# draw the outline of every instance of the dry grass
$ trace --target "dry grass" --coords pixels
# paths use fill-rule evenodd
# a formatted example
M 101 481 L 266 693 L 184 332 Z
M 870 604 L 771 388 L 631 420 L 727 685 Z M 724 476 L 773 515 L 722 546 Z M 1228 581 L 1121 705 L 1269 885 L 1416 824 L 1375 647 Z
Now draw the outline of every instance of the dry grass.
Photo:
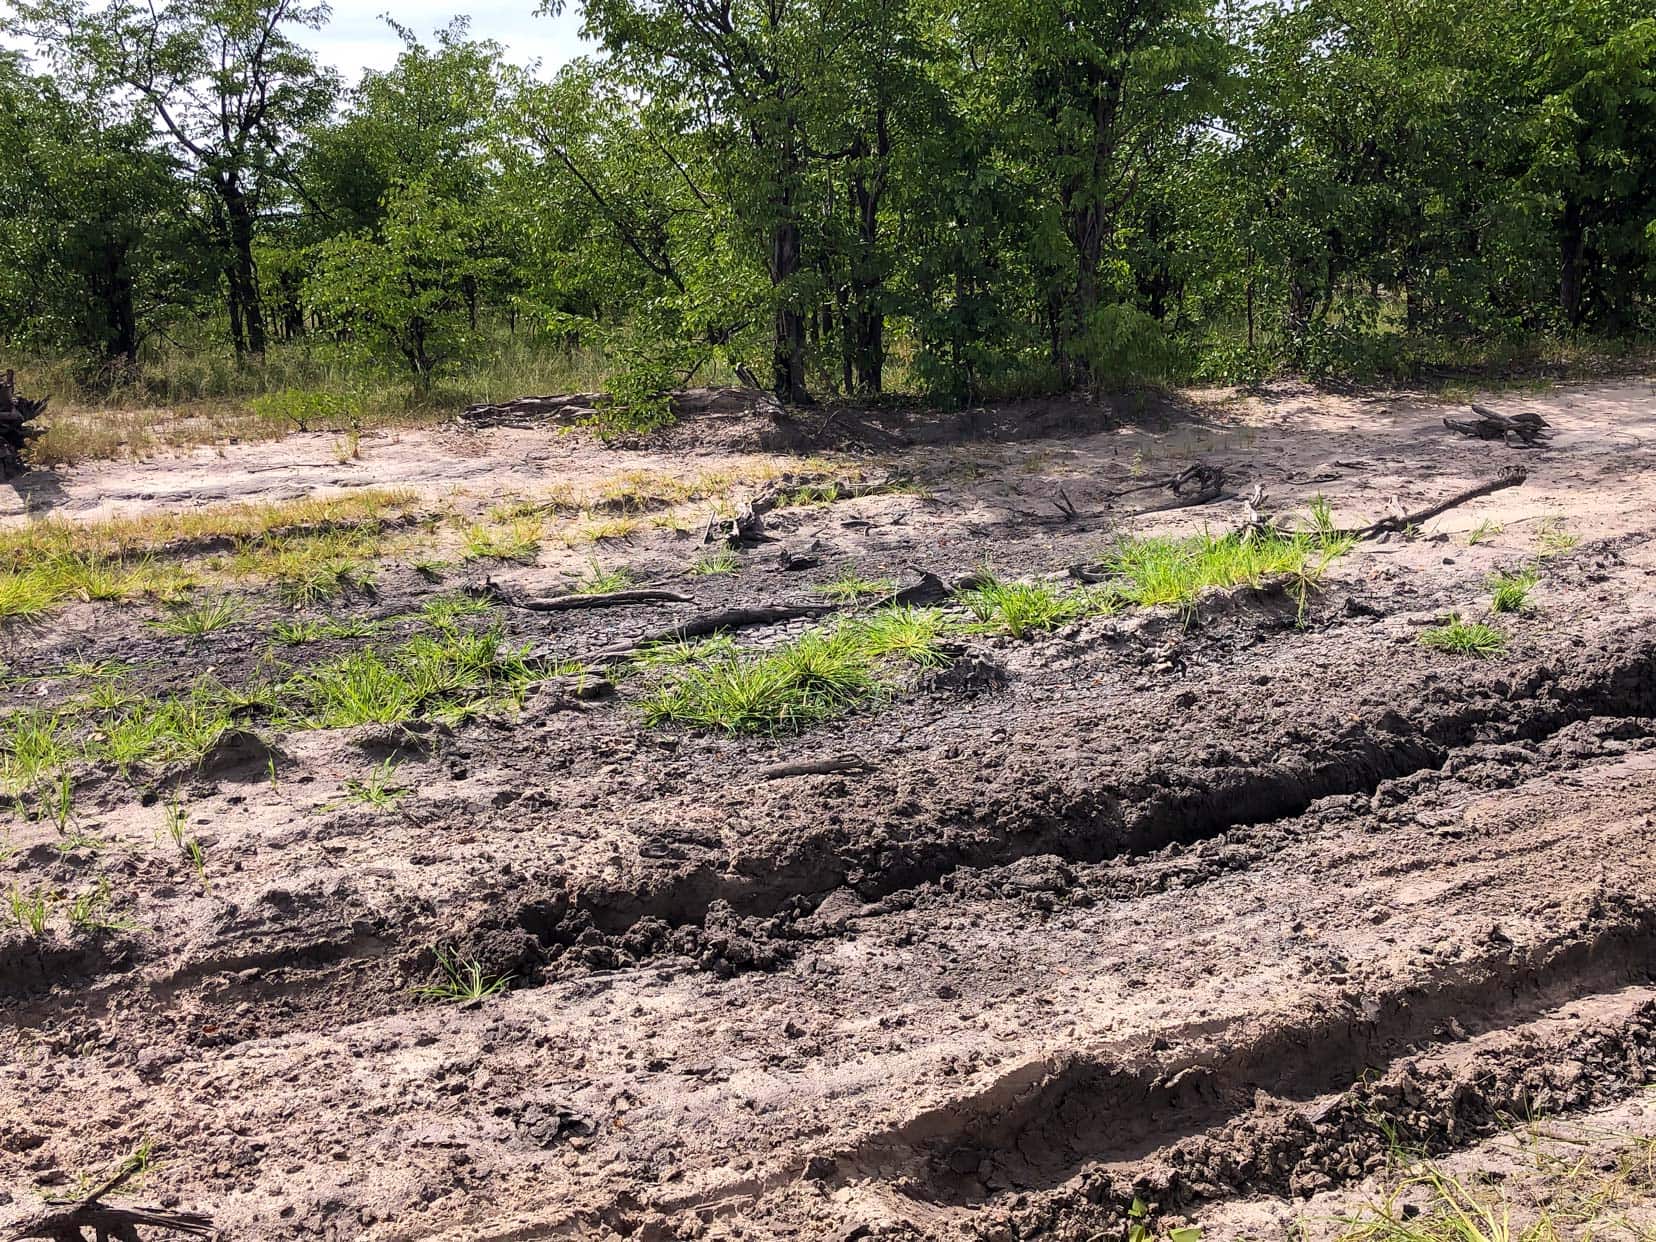
M 387 521 L 413 512 L 419 495 L 406 489 L 366 489 L 333 496 L 310 497 L 287 501 L 219 506 L 191 511 L 161 511 L 84 523 L 55 518 L 39 519 L 15 528 L 0 530 L 0 568 L 22 569 L 55 557 L 112 558 L 171 554 L 189 550 L 189 546 L 218 542 L 235 542 L 309 531 L 383 526 Z
M 331 596 L 364 579 L 367 563 L 384 549 L 388 521 L 412 511 L 417 495 L 409 491 L 376 490 L 282 502 L 230 505 L 189 512 L 159 512 L 83 524 L 50 517 L 0 532 L 0 621 L 38 622 L 53 608 L 71 601 L 175 600 L 209 574 L 275 582 L 289 601 L 303 604 Z M 203 556 L 219 543 L 232 550 L 222 557 Z

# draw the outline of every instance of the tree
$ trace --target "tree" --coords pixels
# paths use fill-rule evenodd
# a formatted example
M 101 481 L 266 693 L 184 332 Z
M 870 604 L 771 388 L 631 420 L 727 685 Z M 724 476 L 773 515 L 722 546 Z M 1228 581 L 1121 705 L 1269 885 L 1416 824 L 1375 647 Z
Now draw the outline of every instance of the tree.
M 237 355 L 265 353 L 266 333 L 254 253 L 261 197 L 272 182 L 289 176 L 289 140 L 324 115 L 334 95 L 335 81 L 289 34 L 288 27 L 319 28 L 327 17 L 326 5 L 306 5 L 297 0 L 169 0 L 161 6 L 129 0 L 19 0 L 11 28 L 33 37 L 48 49 L 54 65 L 93 95 L 128 90 L 150 107 L 172 152 L 210 194 L 213 227 L 225 252 L 224 271 L 231 336 Z
M 441 372 L 466 357 L 476 331 L 475 317 L 469 313 L 469 292 L 491 275 L 493 261 L 478 254 L 476 216 L 452 200 L 444 198 L 420 181 L 396 191 L 387 201 L 385 217 L 377 230 L 341 235 L 324 242 L 317 248 L 315 273 L 305 286 L 305 295 L 320 315 L 373 359 L 401 358 L 419 388 L 428 388 Z
M 159 327 L 164 314 L 192 297 L 203 275 L 189 255 L 195 237 L 187 221 L 185 188 L 172 178 L 170 162 L 150 145 L 148 119 L 97 102 L 70 98 L 49 78 L 28 74 L 16 56 L 0 56 L 0 199 L 11 207 L 0 218 L 0 277 L 9 287 L 0 302 L 0 324 L 11 338 L 88 353 L 99 368 L 128 374 L 136 367 L 141 343 Z

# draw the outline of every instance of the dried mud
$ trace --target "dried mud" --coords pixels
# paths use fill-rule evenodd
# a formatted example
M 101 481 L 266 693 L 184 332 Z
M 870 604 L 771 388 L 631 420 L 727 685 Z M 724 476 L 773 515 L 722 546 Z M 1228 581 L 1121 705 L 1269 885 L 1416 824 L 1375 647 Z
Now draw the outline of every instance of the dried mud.
M 912 681 L 887 704 L 796 735 L 748 739 L 643 727 L 630 682 L 598 700 L 547 687 L 511 712 L 456 725 L 273 734 L 255 719 L 187 770 L 80 774 L 75 797 L 104 851 L 60 851 L 50 826 L 14 818 L 0 884 L 111 882 L 135 925 L 96 937 L 0 933 L 0 995 L 8 1054 L 0 1085 L 0 1224 L 22 1219 L 149 1137 L 163 1156 L 136 1194 L 214 1216 L 224 1238 L 1116 1238 L 1135 1198 L 1161 1223 L 1201 1219 L 1208 1239 L 1277 1237 L 1309 1200 L 1370 1183 L 1398 1146 L 1453 1153 L 1498 1133 L 1510 1118 L 1613 1107 L 1656 1082 L 1656 385 L 1635 380 L 1490 401 L 1541 410 L 1560 434 L 1536 452 L 1451 437 L 1419 397 L 1199 393 L 1149 419 L 1077 407 L 990 411 L 956 424 L 883 414 L 820 429 L 860 462 L 901 469 L 918 491 L 782 510 L 731 577 L 691 578 L 696 536 L 652 529 L 602 554 L 697 602 L 551 614 L 501 610 L 512 637 L 561 658 L 597 651 L 714 608 L 802 598 L 845 566 L 873 575 L 1059 572 L 1120 530 L 1182 533 L 1239 522 L 1237 501 L 1139 518 L 1112 492 L 1200 459 L 1224 464 L 1238 492 L 1260 481 L 1284 511 L 1324 494 L 1342 518 L 1369 520 L 1526 464 L 1529 481 L 1340 560 L 1307 605 L 1247 587 L 1206 597 L 1192 615 L 1124 612 L 1022 640 L 974 636 L 949 670 Z M 353 484 L 409 483 L 475 504 L 613 470 L 740 471 L 762 460 L 770 429 L 729 422 L 712 450 L 665 442 L 617 451 L 523 428 L 368 439 Z M 133 660 L 143 689 L 182 689 L 208 664 L 229 685 L 258 674 L 278 607 L 265 604 L 205 644 L 157 634 L 139 610 L 77 605 L 40 630 L 6 632 L 11 664 L 45 674 L 72 658 Z M 299 439 L 282 449 L 90 469 L 49 483 L 69 517 L 327 490 L 340 476 Z M 1502 618 L 1507 650 L 1476 661 L 1422 647 L 1425 625 L 1487 608 L 1487 575 L 1528 560 L 1541 569 L 1533 611 Z M 513 982 L 503 994 L 456 1007 L 416 999 L 442 944 Z M 437 586 L 394 564 L 341 613 L 389 620 L 388 642 Z M 203 885 L 159 845 L 163 801 L 178 790 L 211 862 Z M 340 801 L 343 783 L 391 755 L 413 793 L 390 811 Z M 575 553 L 548 552 L 538 565 L 493 571 L 507 592 L 557 590 Z M 866 771 L 764 779 L 767 766 L 848 752 Z M 7 692 L 7 709 L 67 697 L 71 680 L 44 676 Z M 1579 544 L 1542 548 L 1536 532 L 1559 517 Z M 1052 521 L 1058 487 L 1093 520 Z M 811 548 L 818 568 L 783 570 L 780 549 Z M 332 640 L 303 649 L 315 661 L 354 645 Z

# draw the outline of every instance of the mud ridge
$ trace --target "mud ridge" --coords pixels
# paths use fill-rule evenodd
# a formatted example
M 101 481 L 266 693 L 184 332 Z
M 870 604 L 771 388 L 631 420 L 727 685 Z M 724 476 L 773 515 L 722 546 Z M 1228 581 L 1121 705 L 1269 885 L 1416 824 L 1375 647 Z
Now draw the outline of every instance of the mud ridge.
M 988 1161 L 995 1181 L 1028 1189 L 1055 1186 L 1091 1163 L 1130 1162 L 1223 1125 L 1251 1107 L 1258 1092 L 1285 1099 L 1305 1099 L 1344 1089 L 1425 1045 L 1518 1025 L 1557 1005 L 1648 980 L 1656 944 L 1656 907 L 1628 903 L 1615 910 L 1606 902 L 1577 928 L 1525 949 L 1498 942 L 1483 954 L 1440 970 L 1434 977 L 1398 980 L 1389 991 L 1364 997 L 1348 992 L 1315 1017 L 1270 1026 L 1263 1035 L 1240 1045 L 1222 1041 L 1192 1053 L 1128 1052 L 1118 1059 L 1080 1058 L 1049 1067 L 1037 1083 L 1021 1070 L 977 1097 L 918 1118 L 895 1132 L 871 1139 L 847 1161 L 858 1169 L 901 1170 L 936 1201 L 963 1204 L 981 1200 L 990 1192 L 980 1173 Z M 1181 1033 L 1168 1030 L 1161 1039 L 1177 1044 Z M 1208 1043 L 1203 1031 L 1191 1042 Z
M 1386 782 L 1441 769 L 1456 751 L 1473 745 L 1542 741 L 1568 726 L 1595 718 L 1634 719 L 1656 714 L 1656 640 L 1641 639 L 1626 653 L 1607 655 L 1608 666 L 1553 673 L 1547 664 L 1466 692 L 1488 696 L 1430 714 L 1416 726 L 1390 707 L 1366 721 L 1352 723 L 1324 749 L 1270 764 L 1238 766 L 1200 775 L 1176 768 L 1126 788 L 1097 784 L 1074 794 L 1051 787 L 1022 791 L 1020 804 L 966 803 L 953 823 L 943 811 L 945 833 L 913 833 L 901 842 L 880 835 L 858 850 L 820 837 L 789 857 L 767 858 L 763 871 L 733 874 L 724 858 L 712 858 L 655 882 L 586 887 L 537 900 L 522 909 L 517 923 L 552 950 L 593 943 L 592 931 L 607 939 L 652 939 L 651 923 L 661 933 L 708 924 L 709 917 L 789 922 L 814 910 L 829 893 L 846 886 L 868 903 L 941 879 L 958 870 L 998 867 L 1038 855 L 1055 855 L 1067 862 L 1089 863 L 1210 839 L 1227 831 L 1294 818 L 1325 797 L 1375 794 Z
M 1251 1108 L 1214 1133 L 1184 1138 L 1136 1169 L 1093 1169 L 1080 1176 L 1079 1185 L 1010 1209 L 1006 1228 L 1062 1239 L 1095 1235 L 1101 1224 L 1122 1222 L 1135 1199 L 1145 1202 L 1155 1217 L 1234 1197 L 1264 1195 L 1304 1197 L 1382 1169 L 1400 1152 L 1433 1158 L 1502 1132 L 1517 1120 L 1539 1115 L 1558 1116 L 1623 1099 L 1656 1080 L 1656 996 L 1645 986 L 1597 999 L 1595 1016 L 1584 1023 L 1557 1011 L 1531 1023 L 1427 1057 L 1404 1059 L 1378 1078 L 1303 1107 L 1261 1095 Z M 993 1226 L 979 1236 L 1001 1235 Z

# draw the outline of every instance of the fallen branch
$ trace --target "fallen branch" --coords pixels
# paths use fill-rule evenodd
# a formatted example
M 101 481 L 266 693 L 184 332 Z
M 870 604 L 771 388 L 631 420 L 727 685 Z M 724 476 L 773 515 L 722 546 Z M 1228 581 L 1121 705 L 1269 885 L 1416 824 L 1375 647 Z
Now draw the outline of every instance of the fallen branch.
M 531 599 L 502 599 L 508 606 L 530 611 L 547 612 L 653 603 L 695 603 L 694 598 L 673 591 L 657 589 L 631 589 L 604 593 L 572 594 Z
M 84 1230 L 91 1230 L 97 1242 L 141 1242 L 137 1228 L 159 1229 L 196 1237 L 210 1236 L 214 1230 L 212 1220 L 201 1213 L 172 1211 L 164 1208 L 118 1207 L 101 1203 L 102 1197 L 123 1185 L 139 1170 L 136 1164 L 126 1168 L 81 1200 L 49 1199 L 48 1206 L 57 1209 L 17 1223 L 17 1232 L 10 1234 L 11 1242 L 22 1242 L 26 1239 L 47 1239 L 51 1242 L 85 1242 Z
M 1165 488 L 1173 493 L 1173 499 L 1123 516 L 1134 517 L 1208 503 L 1222 496 L 1226 477 L 1223 467 L 1198 462 L 1177 474 L 1166 478 L 1104 493 L 1107 501 L 1138 492 Z M 1069 523 L 1114 516 L 1108 511 L 1080 512 L 1061 486 L 1052 501 L 1058 511 L 1057 515 L 1019 514 L 1045 523 L 1058 522 Z
M 627 644 L 606 648 L 580 657 L 586 663 L 609 663 L 623 660 L 651 646 L 709 636 L 724 631 L 785 623 L 789 621 L 832 614 L 857 605 L 827 602 L 797 602 L 731 608 L 691 618 L 679 624 Z M 921 570 L 917 581 L 878 599 L 864 602 L 865 607 L 913 606 L 938 602 L 951 594 L 950 587 L 934 574 Z
M 820 775 L 870 771 L 872 765 L 858 756 L 845 754 L 823 759 L 779 764 L 760 770 L 759 777 L 764 780 L 773 780 L 806 775 Z
M 775 624 L 836 611 L 838 606 L 830 603 L 799 603 L 795 604 L 776 604 L 727 609 L 693 618 L 628 644 L 603 649 L 581 657 L 584 662 L 613 662 L 625 659 L 643 649 L 659 644 L 685 641 L 728 630 Z
M 1527 479 L 1527 471 L 1521 467 L 1507 467 L 1494 479 L 1465 490 L 1424 509 L 1381 519 L 1363 528 L 1340 531 L 1342 535 L 1365 539 L 1381 534 L 1396 533 L 1426 521 L 1460 505 L 1504 489 L 1522 484 Z

